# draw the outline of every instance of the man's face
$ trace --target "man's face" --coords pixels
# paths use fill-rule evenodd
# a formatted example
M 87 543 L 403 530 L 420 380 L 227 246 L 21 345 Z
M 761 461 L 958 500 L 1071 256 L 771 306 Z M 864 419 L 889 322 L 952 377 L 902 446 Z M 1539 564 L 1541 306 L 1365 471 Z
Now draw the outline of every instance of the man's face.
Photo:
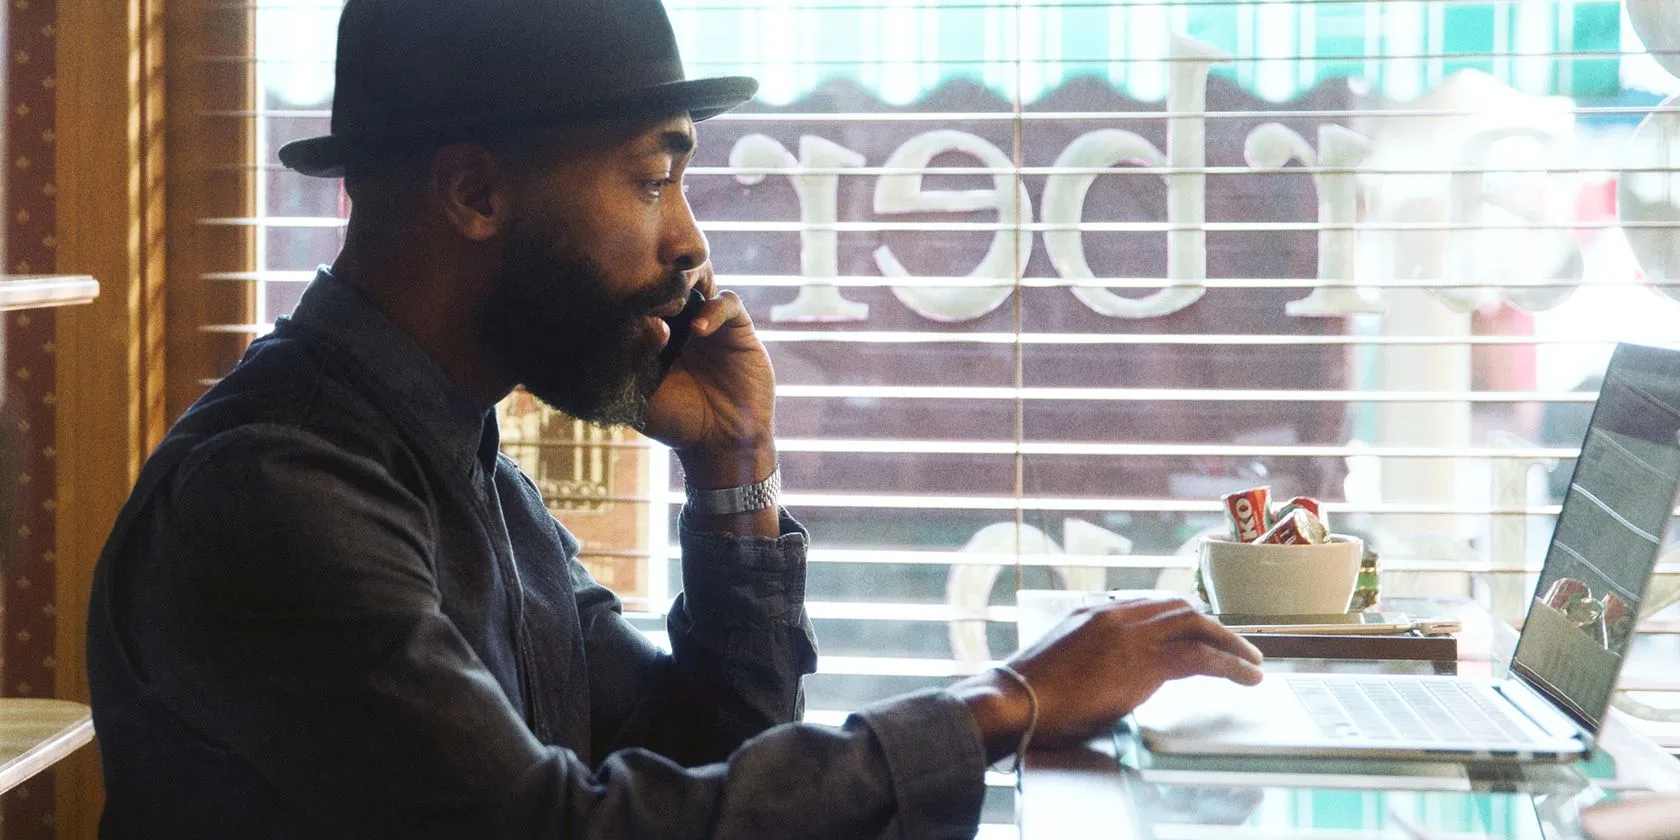
M 693 146 L 693 125 L 684 117 L 594 140 L 535 172 L 511 194 L 510 222 L 505 230 L 501 264 L 491 289 L 475 314 L 482 341 L 505 372 L 541 400 L 566 413 L 592 422 L 638 425 L 649 398 L 663 377 L 657 358 L 666 334 L 658 319 L 679 309 L 689 283 L 685 272 L 706 261 L 706 245 L 682 194 L 681 178 Z

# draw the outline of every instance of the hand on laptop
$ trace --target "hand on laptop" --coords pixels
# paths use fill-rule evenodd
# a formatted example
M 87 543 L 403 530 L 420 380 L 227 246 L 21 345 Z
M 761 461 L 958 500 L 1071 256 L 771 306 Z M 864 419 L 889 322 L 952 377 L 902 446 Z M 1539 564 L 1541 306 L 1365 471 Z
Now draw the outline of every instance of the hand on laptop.
M 1079 609 L 1008 662 L 1033 687 L 1040 709 L 1032 744 L 1048 746 L 1079 744 L 1099 734 L 1154 693 L 1164 681 L 1195 675 L 1211 675 L 1251 686 L 1261 681 L 1261 653 L 1252 645 L 1180 599 L 1120 601 Z M 1027 692 L 1005 674 L 989 671 L 958 683 L 952 690 L 973 708 L 993 761 L 1013 752 L 1031 717 Z

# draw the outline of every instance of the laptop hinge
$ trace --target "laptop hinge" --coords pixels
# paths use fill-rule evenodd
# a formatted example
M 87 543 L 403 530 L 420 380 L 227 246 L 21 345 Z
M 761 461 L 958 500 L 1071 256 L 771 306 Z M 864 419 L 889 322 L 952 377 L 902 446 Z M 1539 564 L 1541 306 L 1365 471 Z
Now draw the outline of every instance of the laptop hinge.
M 1525 680 L 1513 676 L 1495 683 L 1494 688 L 1504 696 L 1525 716 L 1545 732 L 1575 737 L 1581 740 L 1589 751 L 1595 746 L 1595 736 L 1593 730 L 1557 708 L 1554 701 Z

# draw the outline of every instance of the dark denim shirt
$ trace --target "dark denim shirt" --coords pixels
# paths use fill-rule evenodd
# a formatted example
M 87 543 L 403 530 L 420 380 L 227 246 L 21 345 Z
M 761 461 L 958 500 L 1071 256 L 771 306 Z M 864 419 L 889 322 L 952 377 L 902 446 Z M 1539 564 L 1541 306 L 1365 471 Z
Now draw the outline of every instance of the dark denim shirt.
M 534 485 L 498 449 L 494 415 L 476 408 L 411 341 L 350 286 L 322 272 L 296 308 L 181 419 L 149 460 L 98 564 L 88 623 L 93 706 L 107 789 L 102 836 L 161 838 L 586 838 L 973 837 L 983 791 L 983 752 L 974 718 L 949 692 L 930 691 L 869 707 L 838 729 L 801 725 L 801 676 L 815 671 L 815 646 L 803 605 L 807 536 L 785 513 L 779 539 L 681 531 L 684 591 L 668 613 L 672 654 L 660 652 L 623 618 L 618 600 L 578 564 L 578 542 L 549 516 Z

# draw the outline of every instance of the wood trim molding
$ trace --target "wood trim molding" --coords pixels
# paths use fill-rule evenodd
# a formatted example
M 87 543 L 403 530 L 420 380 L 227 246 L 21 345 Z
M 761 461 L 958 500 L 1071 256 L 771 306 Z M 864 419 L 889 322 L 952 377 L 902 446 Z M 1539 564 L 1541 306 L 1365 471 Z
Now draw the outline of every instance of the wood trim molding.
M 161 205 L 164 199 L 161 0 L 58 0 L 57 91 L 58 271 L 96 277 L 102 289 L 96 302 L 58 312 L 56 449 L 59 493 L 56 535 L 56 696 L 86 703 L 89 697 L 85 658 L 87 598 L 98 553 L 152 443 L 161 435 L 163 353 L 156 312 L 162 312 L 164 264 Z M 57 767 L 55 823 L 60 838 L 95 838 L 103 794 L 95 750 L 83 750 Z

